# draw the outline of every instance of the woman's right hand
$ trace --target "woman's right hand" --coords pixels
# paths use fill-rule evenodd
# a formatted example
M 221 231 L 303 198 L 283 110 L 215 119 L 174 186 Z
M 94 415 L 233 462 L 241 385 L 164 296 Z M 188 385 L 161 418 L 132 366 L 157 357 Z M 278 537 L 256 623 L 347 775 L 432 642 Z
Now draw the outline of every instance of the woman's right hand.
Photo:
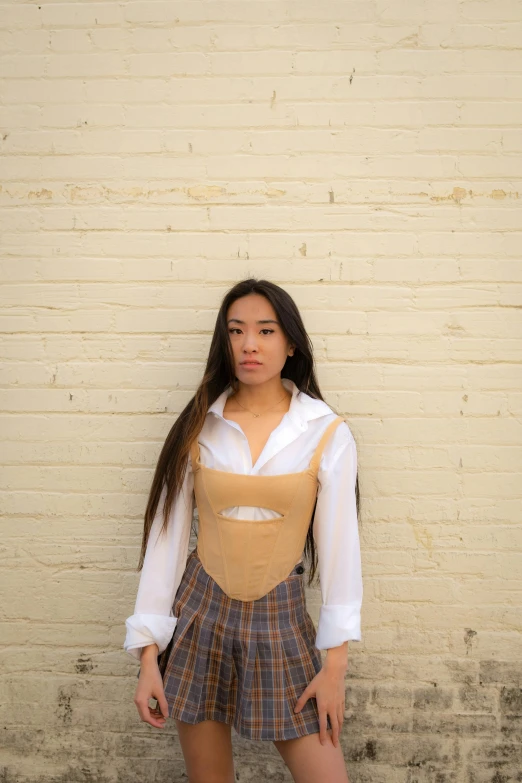
M 134 700 L 140 716 L 141 720 L 157 728 L 163 728 L 168 714 L 168 707 L 164 692 L 162 677 L 158 667 L 157 658 L 159 650 L 155 643 L 142 648 L 140 663 L 140 674 Z M 156 698 L 158 706 L 154 708 L 149 707 L 149 698 Z

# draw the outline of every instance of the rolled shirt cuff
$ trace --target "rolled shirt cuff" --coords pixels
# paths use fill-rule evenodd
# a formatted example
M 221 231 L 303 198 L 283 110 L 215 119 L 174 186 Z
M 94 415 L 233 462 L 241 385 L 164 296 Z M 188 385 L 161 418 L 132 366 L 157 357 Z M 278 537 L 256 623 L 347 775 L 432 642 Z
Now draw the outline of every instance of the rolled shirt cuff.
M 356 605 L 322 605 L 320 609 L 317 633 L 316 637 L 315 646 L 320 650 L 324 650 L 341 645 L 346 641 L 361 641 L 361 626 L 360 607 L 357 603 Z
M 125 623 L 127 631 L 123 647 L 128 653 L 140 661 L 142 648 L 155 642 L 158 647 L 158 653 L 164 652 L 173 634 L 177 622 L 177 618 L 163 615 L 145 614 L 136 614 L 126 619 Z

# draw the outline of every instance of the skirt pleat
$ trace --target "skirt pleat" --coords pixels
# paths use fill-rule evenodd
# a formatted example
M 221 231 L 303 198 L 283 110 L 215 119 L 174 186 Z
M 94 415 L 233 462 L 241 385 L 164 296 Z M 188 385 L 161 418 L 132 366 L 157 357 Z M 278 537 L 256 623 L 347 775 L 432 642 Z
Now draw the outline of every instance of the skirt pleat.
M 303 575 L 295 568 L 287 578 L 266 595 L 255 601 L 245 602 L 228 597 L 204 569 L 195 550 L 190 556 L 172 608 L 178 620 L 163 670 L 163 681 L 170 717 L 195 725 L 204 720 L 215 720 L 233 725 L 238 734 L 248 739 L 263 740 L 285 740 L 320 731 L 317 706 L 314 698 L 308 700 L 300 713 L 293 713 L 294 706 L 302 692 L 321 668 L 321 657 L 315 646 L 315 628 L 306 608 Z

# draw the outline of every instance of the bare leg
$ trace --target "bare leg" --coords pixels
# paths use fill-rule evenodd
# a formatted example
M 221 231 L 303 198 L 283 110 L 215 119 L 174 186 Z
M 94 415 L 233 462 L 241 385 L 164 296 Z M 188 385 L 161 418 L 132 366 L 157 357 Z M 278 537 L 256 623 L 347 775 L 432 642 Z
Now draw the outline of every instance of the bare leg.
M 230 725 L 216 721 L 210 720 L 204 721 L 194 725 L 176 720 L 176 724 L 185 762 L 189 783 L 234 783 L 234 774 Z
M 281 755 L 292 776 L 295 783 L 335 783 L 349 783 L 341 746 L 336 747 L 330 742 L 322 746 L 319 740 L 319 732 L 295 739 L 274 742 L 275 746 Z M 331 737 L 331 731 L 327 732 Z

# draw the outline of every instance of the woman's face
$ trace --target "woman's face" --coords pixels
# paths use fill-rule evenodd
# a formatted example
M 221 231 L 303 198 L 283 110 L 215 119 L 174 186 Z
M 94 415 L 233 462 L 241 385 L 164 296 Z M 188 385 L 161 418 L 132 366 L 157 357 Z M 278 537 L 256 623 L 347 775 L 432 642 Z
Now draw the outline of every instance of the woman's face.
M 294 354 L 294 348 L 287 339 L 279 322 L 275 311 L 270 302 L 260 294 L 253 293 L 236 300 L 229 308 L 227 314 L 227 326 L 234 357 L 235 374 L 239 381 L 249 385 L 263 383 L 280 374 L 288 356 Z

